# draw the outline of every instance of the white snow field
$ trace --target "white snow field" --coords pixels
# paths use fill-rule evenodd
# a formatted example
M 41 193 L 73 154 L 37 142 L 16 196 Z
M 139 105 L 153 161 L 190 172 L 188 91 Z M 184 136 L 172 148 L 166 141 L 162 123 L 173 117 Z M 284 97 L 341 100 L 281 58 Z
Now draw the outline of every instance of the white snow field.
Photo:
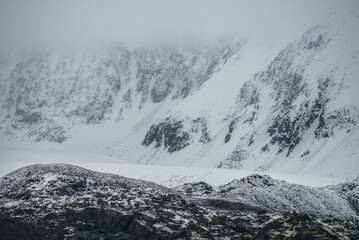
M 214 186 L 226 184 L 235 179 L 240 179 L 254 173 L 270 175 L 272 178 L 306 186 L 318 187 L 346 182 L 351 179 L 338 179 L 322 176 L 293 174 L 274 172 L 268 172 L 252 171 L 233 169 L 194 167 L 165 166 L 132 164 L 128 162 L 124 162 L 116 158 L 92 153 L 88 151 L 79 152 L 50 149 L 46 150 L 15 149 L 8 147 L 0 147 L 0 178 L 11 172 L 19 168 L 38 163 L 66 163 L 76 165 L 96 171 L 116 174 L 127 177 L 151 181 L 167 187 L 173 187 L 181 185 L 185 183 L 203 181 Z

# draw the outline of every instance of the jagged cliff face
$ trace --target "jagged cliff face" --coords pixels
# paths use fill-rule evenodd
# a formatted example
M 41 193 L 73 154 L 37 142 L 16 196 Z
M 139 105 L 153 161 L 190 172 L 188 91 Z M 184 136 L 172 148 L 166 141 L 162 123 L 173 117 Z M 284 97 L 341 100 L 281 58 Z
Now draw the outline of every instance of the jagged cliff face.
M 332 18 L 328 23 L 311 28 L 299 39 L 286 46 L 265 47 L 249 42 L 221 43 L 215 46 L 139 48 L 131 51 L 122 46 L 99 51 L 76 54 L 30 53 L 20 57 L 2 56 L 0 70 L 1 135 L 3 140 L 12 141 L 19 139 L 56 142 L 71 146 L 88 146 L 103 153 L 136 163 L 217 167 L 296 172 L 344 177 L 352 175 L 359 171 L 357 160 L 359 155 L 359 100 L 358 96 L 359 82 L 358 29 L 359 17 L 351 12 L 345 20 Z

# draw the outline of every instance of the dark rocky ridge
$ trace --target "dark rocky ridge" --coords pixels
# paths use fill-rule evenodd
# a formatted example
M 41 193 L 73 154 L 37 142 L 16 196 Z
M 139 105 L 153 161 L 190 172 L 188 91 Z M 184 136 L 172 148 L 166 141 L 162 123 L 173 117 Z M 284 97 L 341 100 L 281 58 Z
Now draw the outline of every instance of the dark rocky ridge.
M 222 225 L 220 216 L 214 216 L 206 217 L 209 213 L 188 202 L 168 189 L 152 183 L 122 177 L 114 175 L 95 172 L 74 166 L 62 164 L 52 165 L 35 165 L 20 169 L 6 176 L 1 179 L 0 206 L 1 229 L 6 233 L 8 229 L 15 228 L 22 229 L 27 237 L 33 236 L 37 239 L 62 239 L 66 238 L 77 239 L 81 238 L 92 239 L 104 238 L 109 239 L 168 239 L 213 238 L 217 235 L 224 233 L 230 236 L 237 234 L 231 229 L 230 223 Z
M 358 239 L 359 228 L 356 222 L 337 220 L 330 217 L 320 218 L 311 214 L 264 210 L 240 201 L 232 201 L 230 195 L 239 193 L 236 189 L 247 186 L 253 186 L 264 189 L 276 186 L 279 182 L 265 176 L 255 175 L 219 187 L 220 191 L 217 198 L 213 197 L 217 189 L 203 182 L 199 183 L 187 184 L 174 190 L 165 188 L 153 183 L 122 177 L 116 175 L 100 173 L 65 164 L 57 164 L 45 165 L 39 164 L 23 168 L 11 173 L 0 179 L 0 233 L 3 239 L 100 239 L 262 239 L 299 239 Z M 354 182 L 334 187 L 346 194 L 357 191 L 357 184 Z

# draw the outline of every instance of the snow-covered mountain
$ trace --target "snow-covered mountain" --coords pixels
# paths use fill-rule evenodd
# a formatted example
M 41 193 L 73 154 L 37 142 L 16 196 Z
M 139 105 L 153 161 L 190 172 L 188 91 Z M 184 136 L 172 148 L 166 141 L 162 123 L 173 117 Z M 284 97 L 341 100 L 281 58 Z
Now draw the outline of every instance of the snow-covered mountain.
M 352 11 L 344 20 L 333 17 L 327 22 L 309 29 L 302 37 L 286 46 L 266 46 L 247 40 L 220 42 L 216 45 L 176 46 L 147 47 L 130 50 L 123 46 L 77 52 L 34 51 L 0 56 L 0 104 L 1 138 L 3 142 L 56 142 L 50 146 L 56 148 L 82 148 L 108 155 L 130 162 L 150 164 L 216 167 L 317 174 L 340 177 L 349 177 L 359 172 L 359 99 L 356 93 L 359 89 L 359 30 L 359 15 Z
M 359 111 L 358 107 L 359 99 L 356 93 L 359 88 L 358 78 L 359 68 L 358 28 L 358 15 L 352 14 L 347 21 L 339 23 L 334 21 L 312 28 L 299 39 L 282 50 L 264 71 L 259 72 L 241 88 L 225 141 L 229 141 L 232 135 L 239 136 L 240 141 L 236 141 L 236 148 L 226 160 L 221 162 L 221 166 L 266 169 L 289 169 L 314 173 L 322 173 L 332 168 L 333 174 L 347 174 L 346 165 L 358 171 L 358 152 L 359 140 L 358 129 Z
M 240 43 L 236 43 L 217 46 L 193 48 L 188 47 L 176 48 L 169 46 L 153 48 L 140 48 L 130 51 L 123 46 L 76 52 L 55 52 L 34 50 L 30 52 L 1 56 L 1 116 L 3 136 L 11 136 L 23 130 L 27 138 L 36 141 L 47 141 L 61 143 L 71 136 L 66 130 L 76 125 L 97 124 L 107 119 L 118 121 L 122 120 L 129 108 L 138 111 L 149 103 L 160 103 L 165 100 L 182 99 L 197 89 L 232 56 L 236 54 L 240 48 Z

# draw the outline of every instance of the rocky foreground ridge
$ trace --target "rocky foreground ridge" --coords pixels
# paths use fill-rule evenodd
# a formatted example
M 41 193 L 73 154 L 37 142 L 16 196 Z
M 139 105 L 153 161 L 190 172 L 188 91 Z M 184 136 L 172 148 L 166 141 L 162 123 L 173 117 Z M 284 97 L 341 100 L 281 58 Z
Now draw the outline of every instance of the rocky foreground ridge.
M 339 185 L 320 188 L 306 187 L 275 180 L 268 176 L 254 175 L 217 187 L 211 186 L 202 182 L 190 183 L 171 189 L 146 181 L 132 179 L 110 174 L 96 172 L 72 165 L 62 164 L 36 164 L 16 170 L 0 179 L 0 234 L 3 239 L 359 239 L 359 179 Z

